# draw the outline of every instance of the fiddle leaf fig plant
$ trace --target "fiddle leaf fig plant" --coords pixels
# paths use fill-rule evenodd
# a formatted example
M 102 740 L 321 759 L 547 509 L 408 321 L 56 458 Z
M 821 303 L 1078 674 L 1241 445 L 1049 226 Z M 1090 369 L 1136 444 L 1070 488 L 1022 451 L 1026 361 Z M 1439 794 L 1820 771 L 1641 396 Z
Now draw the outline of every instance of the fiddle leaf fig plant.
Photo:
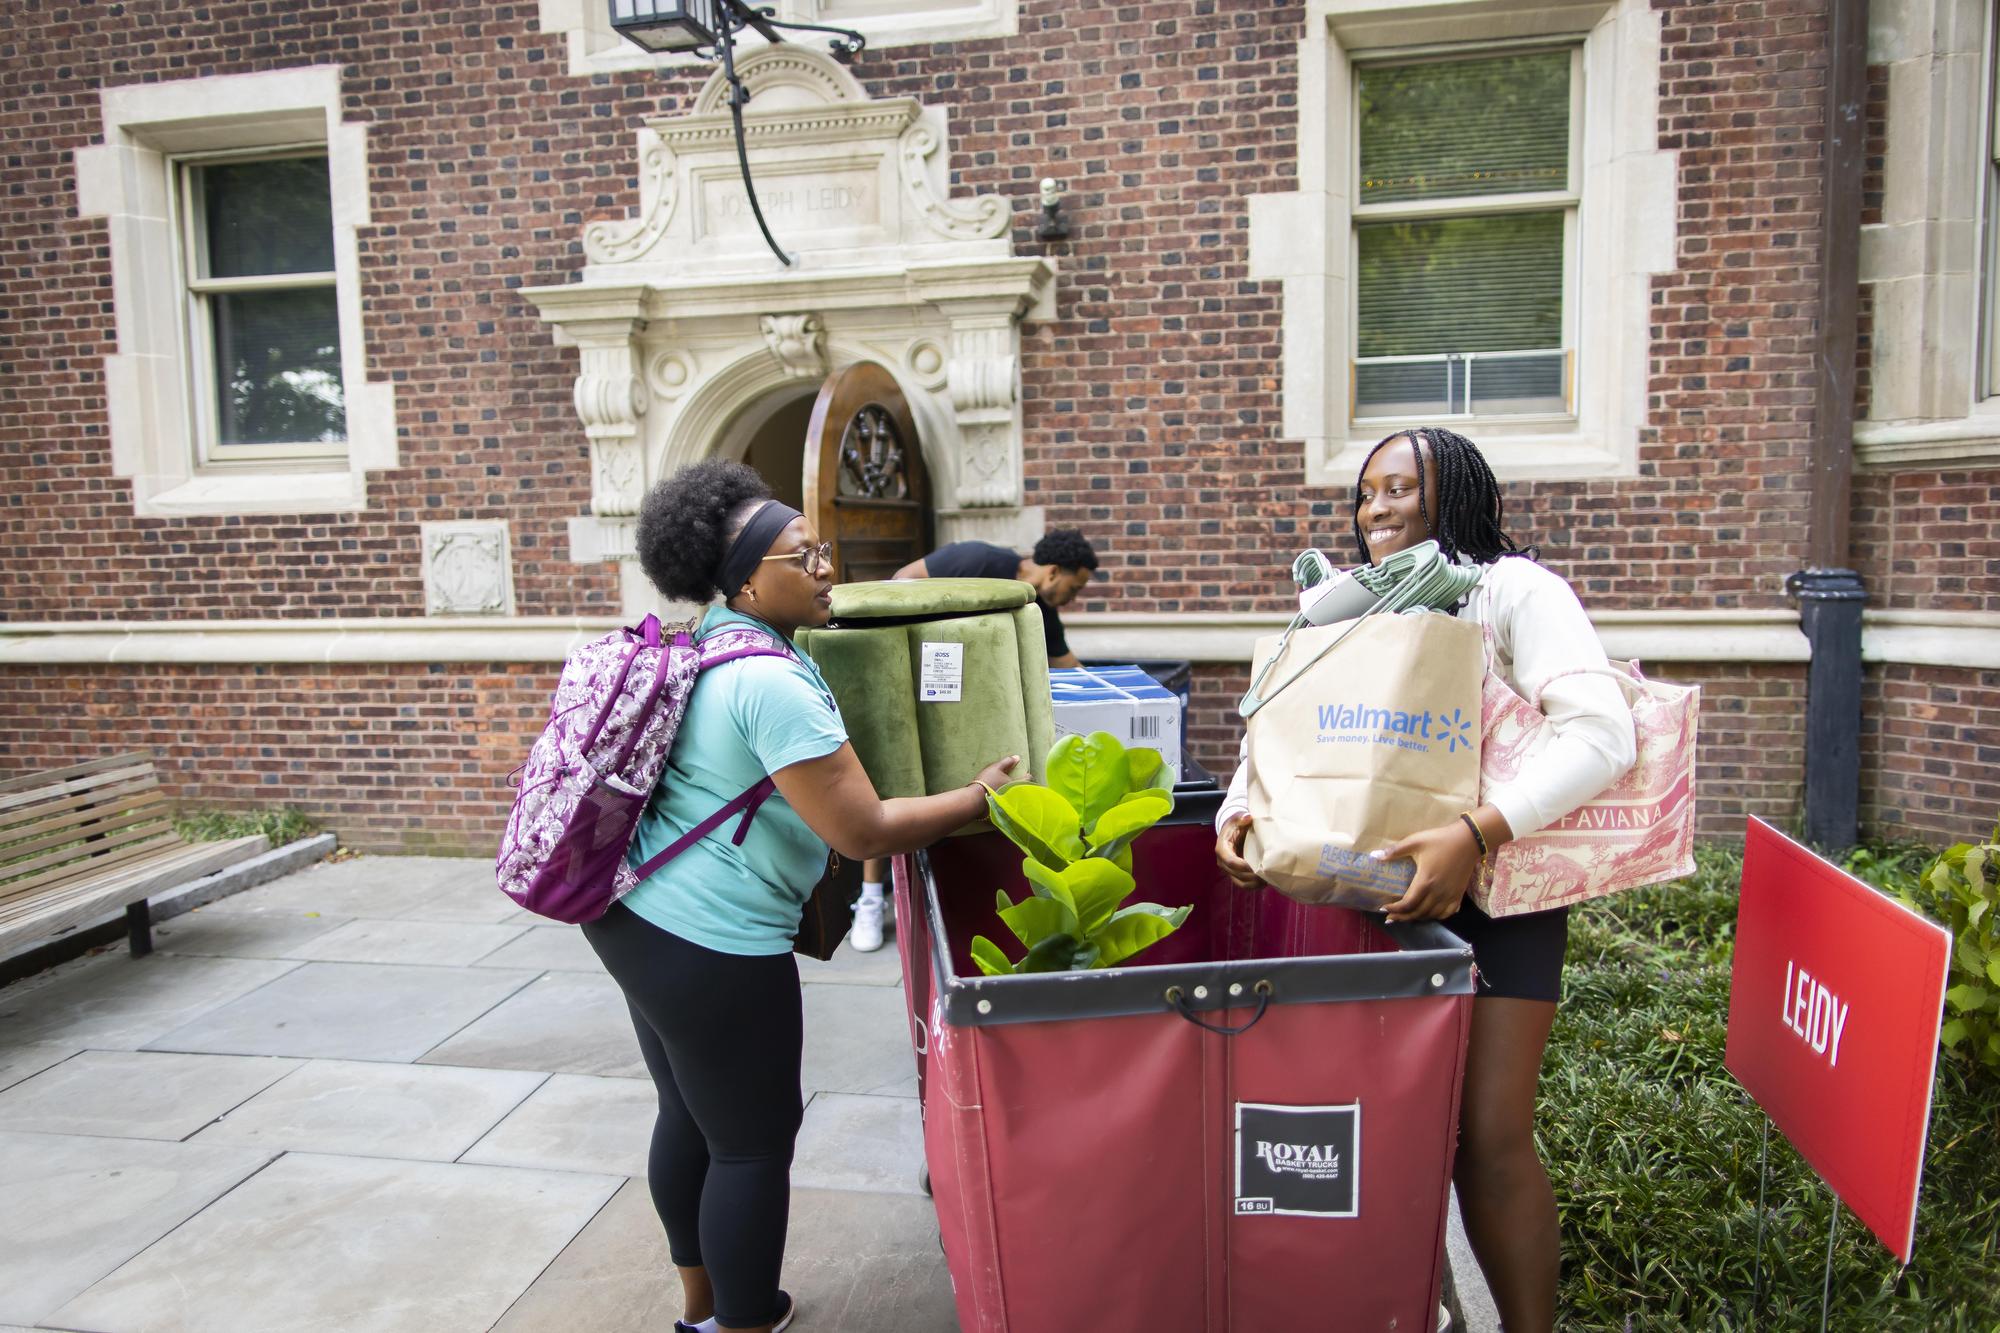
M 1190 906 L 1169 909 L 1154 903 L 1123 904 L 1137 888 L 1132 873 L 1131 843 L 1173 810 L 1172 775 L 1156 750 L 1126 748 L 1110 733 L 1097 732 L 1085 737 L 1065 736 L 1051 749 L 1045 769 L 1049 784 L 1013 783 L 987 796 L 992 823 L 1025 853 L 1022 868 L 1033 895 L 1017 903 L 1003 890 L 996 892 L 999 917 L 1027 951 L 1018 962 L 985 935 L 972 940 L 972 959 L 987 976 L 1113 967 L 1173 932 L 1188 918 Z

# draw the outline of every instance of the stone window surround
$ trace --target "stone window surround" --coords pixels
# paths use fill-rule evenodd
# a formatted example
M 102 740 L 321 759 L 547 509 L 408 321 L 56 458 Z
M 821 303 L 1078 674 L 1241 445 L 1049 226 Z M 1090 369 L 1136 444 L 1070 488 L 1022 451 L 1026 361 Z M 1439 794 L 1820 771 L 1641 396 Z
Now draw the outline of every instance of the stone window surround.
M 1356 56 L 1526 40 L 1581 38 L 1584 51 L 1582 194 L 1571 289 L 1594 294 L 1574 311 L 1578 354 L 1575 417 L 1552 429 L 1548 419 L 1477 418 L 1458 423 L 1477 439 L 1504 480 L 1637 475 L 1639 433 L 1646 423 L 1652 275 L 1676 269 L 1676 156 L 1657 147 L 1660 16 L 1643 0 L 1478 0 L 1440 4 L 1369 0 L 1310 0 L 1300 52 L 1298 190 L 1250 198 L 1250 277 L 1283 283 L 1283 435 L 1306 442 L 1306 484 L 1347 486 L 1381 430 L 1351 420 L 1348 359 L 1352 338 L 1351 68 Z
M 369 222 L 365 124 L 341 121 L 341 67 L 324 65 L 103 88 L 100 93 L 104 141 L 75 150 L 78 216 L 105 218 L 109 235 L 118 351 L 104 359 L 113 474 L 132 480 L 135 513 L 146 516 L 351 512 L 366 505 L 365 472 L 397 466 L 392 385 L 367 381 L 356 231 Z M 177 154 L 324 145 L 331 179 L 337 304 L 348 434 L 345 458 L 202 464 L 193 432 L 188 331 L 176 257 L 181 235 L 169 181 Z
M 1987 465 L 2000 460 L 2000 385 L 1987 384 L 1980 352 L 1992 335 L 1983 283 L 1995 282 L 1983 252 L 1985 210 L 1995 205 L 1986 195 L 1992 110 L 1992 5 L 1989 0 L 1879 0 L 1871 6 L 1868 61 L 1888 67 L 1882 221 L 1861 228 L 1860 281 L 1873 292 L 1869 415 L 1855 424 L 1856 461 L 1874 467 L 1938 464 Z
M 873 47 L 892 47 L 912 44 L 1013 36 L 1018 33 L 1018 0 L 964 0 L 954 5 L 927 0 L 913 0 L 904 11 L 845 17 L 837 12 L 824 14 L 815 0 L 762 0 L 775 5 L 780 19 L 837 25 L 861 32 Z M 649 53 L 612 31 L 606 0 L 538 0 L 538 27 L 543 33 L 562 36 L 567 42 L 568 73 L 573 76 L 702 65 L 695 56 Z M 787 38 L 825 50 L 819 33 L 792 33 Z M 763 39 L 746 33 L 749 50 L 763 46 Z

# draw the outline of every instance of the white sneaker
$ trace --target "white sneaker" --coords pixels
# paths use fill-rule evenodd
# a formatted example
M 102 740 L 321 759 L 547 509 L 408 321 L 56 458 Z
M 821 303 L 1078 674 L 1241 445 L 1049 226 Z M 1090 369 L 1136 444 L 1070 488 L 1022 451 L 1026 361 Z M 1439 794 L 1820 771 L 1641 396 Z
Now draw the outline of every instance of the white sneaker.
M 872 952 L 880 949 L 884 942 L 884 904 L 881 899 L 863 899 L 855 908 L 854 918 L 848 939 L 855 949 L 862 952 Z

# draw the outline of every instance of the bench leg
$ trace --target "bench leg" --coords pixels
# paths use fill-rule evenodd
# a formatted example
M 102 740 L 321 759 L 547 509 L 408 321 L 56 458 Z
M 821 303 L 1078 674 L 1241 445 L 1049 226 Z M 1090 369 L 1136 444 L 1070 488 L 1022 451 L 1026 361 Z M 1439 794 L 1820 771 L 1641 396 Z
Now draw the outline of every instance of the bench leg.
M 151 929 L 150 905 L 145 899 L 128 905 L 126 912 L 129 950 L 132 957 L 144 957 L 153 951 Z

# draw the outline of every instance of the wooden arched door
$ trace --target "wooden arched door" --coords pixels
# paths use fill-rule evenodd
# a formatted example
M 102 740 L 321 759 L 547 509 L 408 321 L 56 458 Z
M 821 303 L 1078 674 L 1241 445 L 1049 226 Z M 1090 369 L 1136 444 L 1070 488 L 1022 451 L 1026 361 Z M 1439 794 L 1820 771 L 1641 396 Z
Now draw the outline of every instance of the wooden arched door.
M 899 568 L 926 555 L 931 550 L 932 512 L 921 447 L 909 406 L 890 371 L 876 362 L 858 362 L 836 371 L 824 381 L 810 416 L 803 465 L 805 512 L 813 517 L 823 539 L 833 542 L 835 577 L 840 583 L 886 579 Z

